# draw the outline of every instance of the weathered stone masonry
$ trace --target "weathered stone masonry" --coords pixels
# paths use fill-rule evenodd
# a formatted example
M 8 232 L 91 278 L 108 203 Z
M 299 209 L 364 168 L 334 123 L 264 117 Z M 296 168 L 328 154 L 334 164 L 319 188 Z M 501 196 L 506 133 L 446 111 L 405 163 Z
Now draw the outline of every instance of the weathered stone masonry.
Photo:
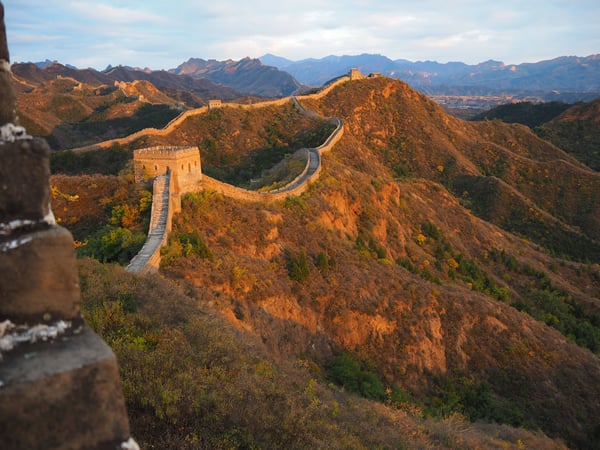
M 0 2 L 0 176 L 0 447 L 4 450 L 72 450 L 83 449 L 98 450 L 133 449 L 138 446 L 131 440 L 125 404 L 120 385 L 116 358 L 112 351 L 83 321 L 80 309 L 80 294 L 73 239 L 67 230 L 55 224 L 50 208 L 49 158 L 50 150 L 45 140 L 30 138 L 15 121 L 15 97 L 10 76 L 4 22 L 4 8 Z
M 152 178 L 163 175 L 169 170 L 173 173 L 175 193 L 180 192 L 188 192 L 197 190 L 202 178 L 200 154 L 197 147 L 179 147 L 158 146 L 135 150 L 134 153 L 134 169 L 136 182 L 140 182 L 147 181 Z

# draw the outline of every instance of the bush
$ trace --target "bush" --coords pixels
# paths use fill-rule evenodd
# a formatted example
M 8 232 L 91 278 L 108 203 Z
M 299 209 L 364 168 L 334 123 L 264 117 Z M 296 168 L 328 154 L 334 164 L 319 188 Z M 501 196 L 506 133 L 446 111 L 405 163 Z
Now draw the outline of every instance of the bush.
M 294 255 L 290 252 L 287 252 L 287 267 L 289 276 L 291 279 L 301 283 L 309 277 L 310 273 L 310 268 L 305 254 Z
M 82 246 L 77 249 L 77 257 L 92 257 L 103 262 L 116 262 L 122 265 L 126 265 L 139 251 L 143 245 L 146 239 L 146 235 L 142 233 L 119 227 L 106 226 L 89 237 L 86 245 Z
M 329 371 L 329 375 L 333 382 L 342 386 L 350 392 L 356 393 L 368 399 L 383 401 L 387 397 L 384 385 L 378 377 L 376 373 L 371 370 L 362 368 L 360 363 L 348 352 L 344 352 L 333 359 Z

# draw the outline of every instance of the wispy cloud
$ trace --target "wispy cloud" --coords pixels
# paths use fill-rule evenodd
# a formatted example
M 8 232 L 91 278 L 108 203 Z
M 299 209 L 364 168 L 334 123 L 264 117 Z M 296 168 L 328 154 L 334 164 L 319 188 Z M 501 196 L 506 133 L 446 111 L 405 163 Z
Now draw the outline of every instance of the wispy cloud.
M 489 59 L 499 59 L 511 64 L 570 54 L 587 55 L 600 52 L 600 3 L 595 0 L 505 0 L 501 2 L 487 2 L 472 0 L 422 0 L 418 2 L 399 0 L 225 0 L 216 1 L 112 0 L 4 0 L 11 51 L 14 60 L 39 60 L 47 57 L 77 65 L 105 66 L 109 64 L 123 64 L 156 68 L 171 68 L 191 57 L 226 59 L 248 56 L 257 57 L 268 52 L 294 59 L 325 56 L 330 54 L 379 53 L 397 59 L 479 62 Z
M 144 23 L 148 25 L 164 22 L 164 16 L 147 10 L 142 5 L 138 8 L 132 8 L 116 6 L 109 4 L 90 1 L 75 1 L 69 3 L 68 10 L 73 14 L 78 15 L 83 18 L 91 19 L 100 22 L 118 24 L 125 24 Z

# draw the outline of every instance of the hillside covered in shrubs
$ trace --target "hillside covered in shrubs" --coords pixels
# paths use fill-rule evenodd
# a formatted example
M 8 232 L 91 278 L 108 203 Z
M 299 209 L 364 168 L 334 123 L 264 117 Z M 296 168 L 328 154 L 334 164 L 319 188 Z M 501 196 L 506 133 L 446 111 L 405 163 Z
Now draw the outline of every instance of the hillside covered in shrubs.
M 270 204 L 239 202 L 208 191 L 185 196 L 163 256 L 160 276 L 138 279 L 115 267 L 86 260 L 82 262 L 82 285 L 88 321 L 109 341 L 119 356 L 134 430 L 140 430 L 140 441 L 163 449 L 176 442 L 179 448 L 305 448 L 309 446 L 337 448 L 500 448 L 504 446 L 540 448 L 592 448 L 600 442 L 600 202 L 600 175 L 524 126 L 493 121 L 473 123 L 448 116 L 439 106 L 399 81 L 382 77 L 342 84 L 320 100 L 307 101 L 303 106 L 326 117 L 341 117 L 346 128 L 342 140 L 324 157 L 321 177 L 301 196 Z M 226 109 L 185 124 L 169 138 L 197 143 L 216 171 L 227 171 L 273 147 L 293 149 L 315 125 L 269 134 L 255 115 L 235 133 L 246 112 Z M 264 111 L 264 117 L 279 117 L 279 124 L 297 123 L 290 105 Z M 244 136 L 245 147 L 234 145 L 239 136 Z M 197 129 L 203 129 L 204 143 L 198 141 Z M 77 189 L 59 191 L 77 196 Z

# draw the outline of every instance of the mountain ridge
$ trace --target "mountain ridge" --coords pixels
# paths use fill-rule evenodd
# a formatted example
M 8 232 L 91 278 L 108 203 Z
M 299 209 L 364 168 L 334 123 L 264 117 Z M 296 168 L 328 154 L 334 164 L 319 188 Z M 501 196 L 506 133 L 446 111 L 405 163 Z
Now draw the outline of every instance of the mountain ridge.
M 310 85 L 320 85 L 337 74 L 346 72 L 354 66 L 365 73 L 378 72 L 395 78 L 399 78 L 416 88 L 448 86 L 476 86 L 499 90 L 505 89 L 529 91 L 552 90 L 561 90 L 577 92 L 593 92 L 600 93 L 600 53 L 584 57 L 572 56 L 563 56 L 535 63 L 505 64 L 500 61 L 490 60 L 472 65 L 460 62 L 439 63 L 434 61 L 421 61 L 413 62 L 403 59 L 393 60 L 385 56 L 373 54 L 330 56 L 319 59 L 310 59 L 295 61 L 267 54 L 265 60 L 290 73 L 300 81 Z
M 542 353 L 556 350 L 559 360 L 576 354 L 580 369 L 564 367 L 575 383 L 583 383 L 585 369 L 594 380 L 600 376 L 598 357 L 567 344 L 566 338 L 519 311 L 535 314 L 539 304 L 550 304 L 560 296 L 595 317 L 598 313 L 597 282 L 591 290 L 572 283 L 557 261 L 551 271 L 553 256 L 536 246 L 548 243 L 529 229 L 513 230 L 501 218 L 519 213 L 524 221 L 538 220 L 538 231 L 546 218 L 555 217 L 551 224 L 579 225 L 566 204 L 581 205 L 600 187 L 600 178 L 568 155 L 536 137 L 526 127 L 484 123 L 470 124 L 448 116 L 433 102 L 401 82 L 383 77 L 341 84 L 320 100 L 310 100 L 305 107 L 326 116 L 341 116 L 347 132 L 324 162 L 321 177 L 305 196 L 284 205 L 251 207 L 207 192 L 191 198 L 173 227 L 175 237 L 197 230 L 215 258 L 175 257 L 178 246 L 169 247 L 163 271 L 168 276 L 188 281 L 198 290 L 211 286 L 226 297 L 219 304 L 234 325 L 253 330 L 275 354 L 314 354 L 317 361 L 343 348 L 417 396 L 426 395 L 448 376 L 483 380 L 493 386 L 493 398 L 519 403 L 521 410 L 507 420 L 516 422 L 520 413 L 555 437 L 563 427 L 571 432 L 576 425 L 543 425 L 532 417 L 540 410 L 549 422 L 557 423 L 567 410 L 573 413 L 580 407 L 568 404 L 563 394 L 550 395 L 534 379 L 551 376 L 553 389 L 561 390 L 558 372 L 545 372 Z M 484 181 L 500 179 L 526 201 L 524 209 L 514 201 L 505 202 L 500 190 L 493 214 L 486 216 L 475 207 L 497 197 L 471 183 L 466 196 L 463 175 Z M 556 197 L 544 172 L 548 159 L 561 167 L 567 202 Z M 588 415 L 586 430 L 594 428 L 593 412 L 599 407 L 593 400 L 578 412 Z M 597 206 L 587 232 L 576 237 L 597 236 L 599 212 Z M 216 274 L 217 267 L 227 273 L 241 270 L 246 275 L 240 279 Z M 497 169 L 507 163 L 505 174 Z M 530 173 L 524 181 L 518 175 Z M 598 251 L 591 261 L 599 261 Z M 302 273 L 297 266 L 309 267 Z
M 274 67 L 263 64 L 260 60 L 247 57 L 238 61 L 228 60 L 224 61 L 210 60 L 204 60 L 200 58 L 191 58 L 174 69 L 170 69 L 169 73 L 189 75 L 196 78 L 207 78 L 214 82 L 228 85 L 245 94 L 253 94 L 268 97 L 281 97 L 295 93 L 304 87 L 290 75 Z

